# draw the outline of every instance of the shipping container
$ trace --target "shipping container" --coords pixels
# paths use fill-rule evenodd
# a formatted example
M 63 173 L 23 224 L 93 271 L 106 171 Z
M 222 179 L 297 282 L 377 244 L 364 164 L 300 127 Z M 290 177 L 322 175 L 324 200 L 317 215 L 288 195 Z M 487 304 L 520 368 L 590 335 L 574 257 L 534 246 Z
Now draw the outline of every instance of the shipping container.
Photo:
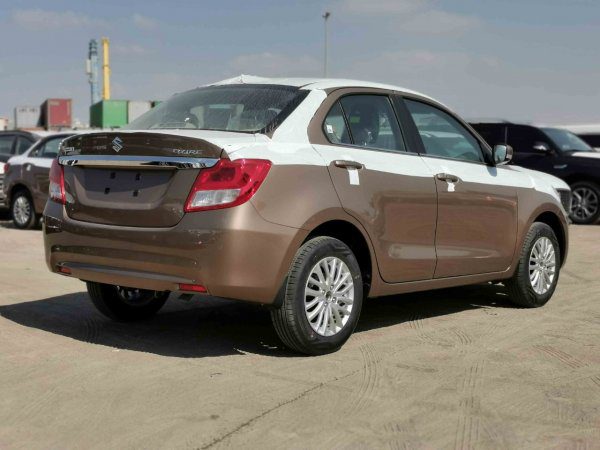
M 14 129 L 37 128 L 40 117 L 40 108 L 35 106 L 17 106 L 14 110 Z
M 56 129 L 71 128 L 72 124 L 72 103 L 71 99 L 65 99 L 53 98 L 51 99 L 47 99 L 41 106 L 41 112 L 39 125 L 49 130 L 52 129 Z
M 128 122 L 131 122 L 152 108 L 151 101 L 128 101 Z
M 125 100 L 103 100 L 90 106 L 90 127 L 111 128 L 120 128 L 128 123 L 127 116 L 128 102 Z

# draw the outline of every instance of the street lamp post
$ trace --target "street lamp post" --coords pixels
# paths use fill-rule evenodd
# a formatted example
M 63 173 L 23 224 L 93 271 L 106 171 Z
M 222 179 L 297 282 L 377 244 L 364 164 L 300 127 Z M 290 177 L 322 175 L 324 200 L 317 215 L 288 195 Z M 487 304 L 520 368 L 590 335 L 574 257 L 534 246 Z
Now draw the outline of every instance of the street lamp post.
M 331 15 L 331 13 L 329 12 L 325 12 L 322 17 L 323 17 L 324 21 L 324 77 L 328 77 L 328 20 Z

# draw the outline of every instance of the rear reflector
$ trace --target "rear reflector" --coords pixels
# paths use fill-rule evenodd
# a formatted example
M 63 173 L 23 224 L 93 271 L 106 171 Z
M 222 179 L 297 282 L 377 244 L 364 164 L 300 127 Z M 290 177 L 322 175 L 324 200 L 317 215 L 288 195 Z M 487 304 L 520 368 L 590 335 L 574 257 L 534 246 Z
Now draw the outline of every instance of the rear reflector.
M 233 160 L 222 159 L 214 166 L 203 170 L 198 174 L 185 205 L 185 212 L 190 212 L 206 210 L 227 208 L 242 204 L 249 200 L 256 192 L 266 177 L 271 166 L 271 162 L 267 160 L 253 159 L 245 159 Z
M 61 274 L 71 275 L 71 273 L 72 273 L 70 268 L 63 266 L 59 266 L 61 265 L 57 266 L 58 272 L 63 273 Z
M 58 163 L 58 159 L 54 159 L 51 166 L 49 176 L 49 195 L 51 199 L 62 204 L 66 203 L 65 197 L 64 176 L 63 166 Z
M 179 284 L 179 290 L 183 291 L 196 292 L 203 293 L 207 293 L 207 288 L 201 285 L 189 284 Z

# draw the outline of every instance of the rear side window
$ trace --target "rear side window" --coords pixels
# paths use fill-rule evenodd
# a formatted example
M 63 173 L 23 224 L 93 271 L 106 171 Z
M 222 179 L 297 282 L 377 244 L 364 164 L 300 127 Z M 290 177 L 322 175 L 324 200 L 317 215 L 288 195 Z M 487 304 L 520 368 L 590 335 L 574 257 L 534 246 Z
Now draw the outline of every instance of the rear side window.
M 6 155 L 10 155 L 12 152 L 12 147 L 14 139 L 14 137 L 12 136 L 0 136 L 0 154 Z
M 329 141 L 336 144 L 351 144 L 350 136 L 347 128 L 343 111 L 339 102 L 336 102 L 325 119 L 323 126 L 323 130 Z
M 59 146 L 61 142 L 66 137 L 62 137 L 49 140 L 43 144 L 42 148 L 38 150 L 37 155 L 38 157 L 47 158 L 56 158 L 58 154 Z
M 598 148 L 600 147 L 600 134 L 597 135 L 593 134 L 580 134 L 579 137 L 593 147 Z
M 508 128 L 506 124 L 489 124 L 474 123 L 470 124 L 488 144 L 492 147 L 499 144 L 507 144 L 507 138 Z
M 550 145 L 550 140 L 540 131 L 534 127 L 522 125 L 510 125 L 508 133 L 508 145 L 512 146 L 514 151 L 518 153 L 537 153 L 533 148 L 535 144 L 539 142 Z
M 323 125 L 325 134 L 330 142 L 338 144 L 349 144 L 368 148 L 397 151 L 406 151 L 402 135 L 394 110 L 388 97 L 384 95 L 372 95 L 361 94 L 342 97 L 332 108 L 326 118 Z
M 17 150 L 17 154 L 22 154 L 27 150 L 30 148 L 33 143 L 33 141 L 23 137 L 19 137 L 18 140 Z
M 427 154 L 440 157 L 473 162 L 485 162 L 479 142 L 460 122 L 446 112 L 428 104 L 411 100 L 405 100 L 406 105 L 417 128 Z

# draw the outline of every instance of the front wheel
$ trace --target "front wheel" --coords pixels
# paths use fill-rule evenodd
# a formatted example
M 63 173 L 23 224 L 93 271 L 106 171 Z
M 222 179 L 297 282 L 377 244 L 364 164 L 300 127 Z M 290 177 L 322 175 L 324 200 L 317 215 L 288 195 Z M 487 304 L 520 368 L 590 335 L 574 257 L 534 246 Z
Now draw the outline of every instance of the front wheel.
M 164 292 L 145 290 L 92 282 L 86 282 L 88 293 L 92 302 L 101 313 L 111 319 L 122 322 L 134 321 L 148 318 L 156 314 L 162 307 L 168 298 L 169 292 Z
M 284 286 L 282 304 L 279 309 L 272 311 L 271 316 L 276 332 L 285 345 L 291 349 L 304 354 L 319 355 L 336 351 L 346 342 L 354 330 L 359 319 L 363 298 L 363 285 L 360 267 L 351 249 L 340 240 L 323 236 L 309 240 L 298 250 L 293 261 Z
M 539 307 L 545 305 L 552 296 L 556 288 L 560 271 L 560 248 L 554 231 L 547 224 L 536 222 L 531 227 L 526 237 L 515 273 L 506 283 L 510 300 L 517 305 L 525 307 Z

